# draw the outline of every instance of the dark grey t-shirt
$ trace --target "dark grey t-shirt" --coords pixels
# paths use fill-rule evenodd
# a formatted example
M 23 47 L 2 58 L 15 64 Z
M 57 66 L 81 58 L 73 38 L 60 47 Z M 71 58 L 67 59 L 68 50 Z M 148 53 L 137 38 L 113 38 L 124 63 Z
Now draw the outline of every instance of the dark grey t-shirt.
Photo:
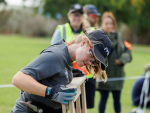
M 62 39 L 55 44 L 50 46 L 41 52 L 40 55 L 25 67 L 22 69 L 20 70 L 26 74 L 31 76 L 36 80 L 42 84 L 43 84 L 50 87 L 60 84 L 63 85 L 69 84 L 71 81 L 73 77 L 72 73 L 71 72 L 73 68 L 73 65 L 70 58 L 67 46 L 66 45 Z M 31 95 L 32 98 L 39 102 L 49 106 L 53 108 L 60 108 L 61 106 L 61 104 L 55 102 L 49 99 L 35 95 Z

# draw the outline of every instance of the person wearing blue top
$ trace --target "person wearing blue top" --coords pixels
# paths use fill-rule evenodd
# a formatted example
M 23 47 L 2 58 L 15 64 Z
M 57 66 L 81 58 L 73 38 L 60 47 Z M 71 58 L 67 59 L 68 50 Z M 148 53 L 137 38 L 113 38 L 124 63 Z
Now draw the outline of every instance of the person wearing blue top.
M 149 63 L 147 64 L 146 64 L 145 68 L 145 72 L 142 76 L 143 77 L 139 79 L 135 81 L 135 82 L 132 89 L 132 105 L 139 106 L 141 93 L 143 86 L 143 84 L 145 79 L 144 76 L 145 78 L 145 73 L 148 72 L 149 71 L 150 73 L 150 63 Z M 150 84 L 149 84 L 149 88 L 148 93 L 150 98 Z M 150 99 L 147 104 L 147 107 L 150 107 Z M 150 83 L 150 77 L 149 79 L 149 83 Z M 144 98 L 143 97 L 143 102 L 144 102 Z M 142 107 L 143 105 L 144 103 L 142 103 Z

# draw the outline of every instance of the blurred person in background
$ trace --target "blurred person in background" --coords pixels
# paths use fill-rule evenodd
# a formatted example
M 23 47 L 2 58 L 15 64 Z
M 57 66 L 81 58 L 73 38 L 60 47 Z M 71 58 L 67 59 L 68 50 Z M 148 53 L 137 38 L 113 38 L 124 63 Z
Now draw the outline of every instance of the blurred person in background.
M 101 26 L 103 31 L 108 35 L 110 39 L 112 44 L 112 48 L 110 53 L 108 57 L 107 58 L 109 66 L 106 68 L 106 72 L 108 76 L 108 78 L 120 77 L 124 77 L 125 75 L 124 69 L 124 65 L 132 60 L 131 53 L 131 48 L 126 47 L 124 41 L 124 40 L 120 34 L 116 32 L 116 20 L 112 12 L 104 12 L 101 18 Z M 104 113 L 105 111 L 107 101 L 109 94 L 109 92 L 112 92 L 114 103 L 114 107 L 115 113 L 121 113 L 121 102 L 120 104 L 121 91 L 123 87 L 123 82 L 125 81 L 112 81 L 104 83 L 100 82 L 97 82 L 96 87 L 99 92 L 100 92 L 101 96 L 99 104 L 99 113 Z
M 83 33 L 83 29 L 84 30 L 89 27 L 90 27 L 89 23 L 84 22 L 83 13 L 84 13 L 83 10 L 82 6 L 78 4 L 74 4 L 70 7 L 67 17 L 68 15 L 69 22 L 62 25 L 59 25 L 57 26 L 55 31 L 52 37 L 51 44 L 53 44 L 60 40 L 60 39 L 64 39 L 66 41 L 72 40 L 70 39 L 76 34 L 78 34 Z
M 83 9 L 85 14 L 84 15 L 85 17 L 88 21 L 90 23 L 91 27 L 98 27 L 99 16 L 101 15 L 98 11 L 96 7 L 95 6 L 91 4 L 88 4 L 84 6 Z
M 87 108 L 94 108 L 94 99 L 95 95 L 96 81 L 91 74 L 88 73 L 87 78 L 88 76 L 88 80 L 85 84 L 86 98 L 87 105 Z M 94 5 L 90 4 L 88 4 L 83 7 L 84 14 L 84 18 L 89 22 L 91 27 L 93 27 L 93 29 L 95 29 L 94 27 L 98 27 L 98 23 L 100 14 L 97 10 L 97 9 Z
M 132 105 L 139 106 L 140 101 L 140 97 L 142 92 L 143 85 L 145 78 L 139 78 L 141 79 L 136 80 L 133 86 L 132 91 Z M 144 77 L 145 77 L 146 72 L 150 72 L 150 63 L 147 63 L 145 66 L 145 73 L 141 76 Z M 147 107 L 150 107 L 150 83 L 149 86 L 146 87 L 149 87 L 148 93 L 149 95 L 149 99 L 147 103 Z M 144 104 L 144 97 L 142 101 L 142 107 Z M 150 78 L 148 78 L 149 80 L 149 84 L 150 82 Z

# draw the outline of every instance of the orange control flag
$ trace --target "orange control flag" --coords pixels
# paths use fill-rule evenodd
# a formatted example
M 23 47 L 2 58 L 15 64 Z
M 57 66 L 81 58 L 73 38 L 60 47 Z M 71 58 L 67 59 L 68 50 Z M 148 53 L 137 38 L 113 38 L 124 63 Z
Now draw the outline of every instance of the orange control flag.
M 125 40 L 124 41 L 125 46 L 129 49 L 127 50 L 132 50 L 131 44 Z

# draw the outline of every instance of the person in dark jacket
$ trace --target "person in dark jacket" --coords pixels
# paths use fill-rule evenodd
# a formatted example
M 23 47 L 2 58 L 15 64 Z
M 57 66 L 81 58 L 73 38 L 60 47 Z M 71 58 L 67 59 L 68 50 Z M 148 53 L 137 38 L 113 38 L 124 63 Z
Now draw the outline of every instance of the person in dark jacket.
M 112 44 L 112 48 L 110 53 L 108 57 L 107 58 L 108 61 L 107 61 L 109 65 L 108 66 L 106 69 L 106 73 L 108 74 L 108 78 L 120 77 L 124 77 L 125 75 L 124 69 L 124 65 L 128 62 L 130 62 L 132 58 L 131 56 L 131 52 L 126 46 L 125 47 L 124 40 L 120 34 L 116 32 L 116 21 L 114 16 L 112 12 L 104 12 L 101 18 L 101 24 L 102 28 L 107 35 L 108 35 L 110 39 Z M 114 104 L 114 109 L 116 113 L 121 113 L 121 104 L 120 102 L 121 90 L 123 87 L 123 82 L 125 81 L 110 81 L 112 82 L 100 83 L 102 82 L 97 82 L 96 86 L 98 91 L 100 92 L 101 96 L 99 104 L 99 113 L 104 113 L 108 97 L 109 96 L 109 92 L 112 92 L 113 96 Z
M 145 79 L 144 77 L 145 77 L 146 72 L 150 72 L 150 63 L 149 63 L 145 65 L 145 73 L 141 76 L 143 77 L 139 79 L 135 81 L 135 82 L 132 89 L 132 105 L 139 106 L 141 93 L 142 93 L 143 84 Z M 150 83 L 149 85 L 148 88 L 149 86 L 148 92 L 149 98 L 150 98 Z M 150 107 L 150 99 L 148 100 L 147 104 L 147 107 Z M 142 107 L 144 103 L 144 97 L 142 101 Z M 150 78 L 148 78 L 149 80 L 149 84 L 150 82 Z

